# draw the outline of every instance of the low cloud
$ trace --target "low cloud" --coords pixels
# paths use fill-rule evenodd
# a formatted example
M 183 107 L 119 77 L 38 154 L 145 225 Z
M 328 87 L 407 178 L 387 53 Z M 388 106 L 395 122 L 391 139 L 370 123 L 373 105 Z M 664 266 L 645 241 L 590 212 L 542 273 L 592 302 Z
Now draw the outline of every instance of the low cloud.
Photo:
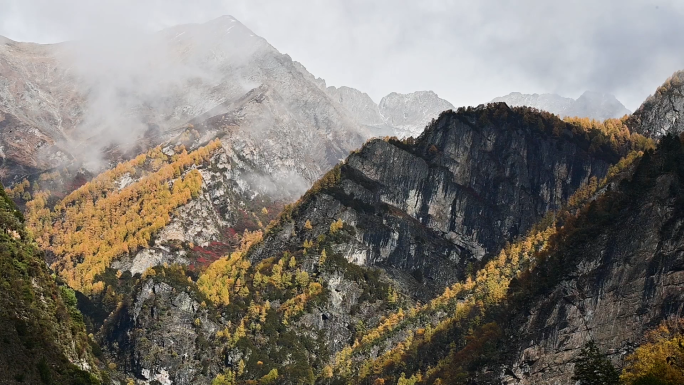
M 177 24 L 210 20 L 222 14 L 232 14 L 279 49 L 301 62 L 313 73 L 326 79 L 329 84 L 351 86 L 369 93 L 376 101 L 387 93 L 431 89 L 456 105 L 478 104 L 512 91 L 531 92 L 554 92 L 575 98 L 586 89 L 614 93 L 632 110 L 674 71 L 684 67 L 684 23 L 684 4 L 675 0 L 652 2 L 629 0 L 547 2 L 527 0 L 515 1 L 428 1 L 420 2 L 385 0 L 372 1 L 348 0 L 279 2 L 262 0 L 226 1 L 201 0 L 191 3 L 178 0 L 100 1 L 0 0 L 0 34 L 16 39 L 49 42 L 106 36 L 116 40 L 120 34 L 154 31 Z

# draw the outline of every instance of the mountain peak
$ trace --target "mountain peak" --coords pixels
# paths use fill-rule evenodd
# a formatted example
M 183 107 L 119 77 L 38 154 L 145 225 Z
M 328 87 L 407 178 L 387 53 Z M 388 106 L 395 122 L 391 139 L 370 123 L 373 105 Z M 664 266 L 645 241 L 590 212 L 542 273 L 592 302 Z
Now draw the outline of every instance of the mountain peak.
M 619 118 L 631 112 L 613 95 L 594 91 L 585 91 L 579 98 L 575 99 L 547 93 L 541 94 L 525 94 L 518 92 L 512 92 L 505 96 L 492 99 L 492 102 L 506 102 L 510 107 L 522 106 L 526 106 L 535 108 L 553 113 L 562 117 L 571 116 L 587 117 L 602 121 L 609 118 Z
M 382 98 L 379 104 L 380 113 L 384 121 L 389 125 L 397 128 L 403 136 L 416 136 L 420 134 L 428 123 L 442 112 L 454 108 L 452 104 L 445 100 L 440 98 L 434 91 L 428 90 L 404 94 L 393 92 Z

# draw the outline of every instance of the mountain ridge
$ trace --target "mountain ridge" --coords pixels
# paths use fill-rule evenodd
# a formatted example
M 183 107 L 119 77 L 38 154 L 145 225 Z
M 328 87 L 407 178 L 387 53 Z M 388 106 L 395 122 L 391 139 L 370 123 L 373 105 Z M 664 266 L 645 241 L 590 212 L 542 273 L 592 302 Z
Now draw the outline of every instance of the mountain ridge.
M 511 106 L 527 106 L 536 108 L 556 114 L 562 117 L 586 117 L 601 121 L 612 118 L 621 118 L 626 115 L 630 115 L 630 111 L 627 109 L 612 95 L 589 91 L 585 91 L 579 98 L 575 99 L 565 97 L 555 94 L 523 94 L 519 92 L 513 92 L 505 96 L 494 98 L 491 102 L 505 102 Z

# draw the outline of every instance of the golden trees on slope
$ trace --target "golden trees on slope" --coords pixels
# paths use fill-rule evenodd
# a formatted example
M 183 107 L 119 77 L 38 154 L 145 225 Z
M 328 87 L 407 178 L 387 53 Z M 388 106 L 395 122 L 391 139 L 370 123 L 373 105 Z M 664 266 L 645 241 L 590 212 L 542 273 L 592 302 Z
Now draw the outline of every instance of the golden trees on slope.
M 243 236 L 239 249 L 234 252 L 229 256 L 223 257 L 211 264 L 202 274 L 197 282 L 198 288 L 213 302 L 218 305 L 229 305 L 231 293 L 235 294 L 239 294 L 245 283 L 247 278 L 246 274 L 251 265 L 249 261 L 243 258 L 244 254 L 252 244 L 259 242 L 262 238 L 262 231 L 250 232 L 246 230 Z
M 162 153 L 159 147 L 105 172 L 71 193 L 55 205 L 52 211 L 47 206 L 48 194 L 38 193 L 33 201 L 27 203 L 27 224 L 41 247 L 54 253 L 60 258 L 53 266 L 71 287 L 89 294 L 102 285 L 95 285 L 95 278 L 107 268 L 115 257 L 148 246 L 152 236 L 170 222 L 173 210 L 187 203 L 201 192 L 202 176 L 196 169 L 188 171 L 192 166 L 208 161 L 212 153 L 221 145 L 218 140 L 191 153 L 183 152 L 170 159 Z M 119 190 L 116 185 L 117 180 L 126 174 L 133 175 L 147 173 L 137 181 Z M 153 172 L 146 173 L 144 166 L 152 167 Z
M 619 379 L 625 384 L 660 384 L 665 385 L 684 384 L 684 319 L 665 321 L 656 329 L 646 333 L 646 343 L 637 348 L 634 352 L 626 358 L 626 365 Z

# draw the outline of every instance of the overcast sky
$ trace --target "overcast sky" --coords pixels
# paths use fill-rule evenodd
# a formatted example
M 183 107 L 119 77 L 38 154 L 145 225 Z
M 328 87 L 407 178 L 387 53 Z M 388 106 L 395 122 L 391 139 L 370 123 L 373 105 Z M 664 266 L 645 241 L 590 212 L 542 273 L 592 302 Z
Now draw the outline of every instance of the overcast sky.
M 569 0 L 561 1 L 539 0 L 429 0 L 415 1 L 393 0 L 329 0 L 325 1 L 281 0 L 192 0 L 0 0 L 0 34 L 15 40 L 48 43 L 129 32 L 154 31 L 178 24 L 202 22 L 227 14 L 235 17 L 282 52 L 303 63 L 309 71 L 336 86 L 347 85 L 368 93 L 377 101 L 388 93 L 431 89 L 455 105 L 476 105 L 513 91 L 528 93 L 553 92 L 577 98 L 585 89 L 613 93 L 632 111 L 671 74 L 684 66 L 684 0 Z

